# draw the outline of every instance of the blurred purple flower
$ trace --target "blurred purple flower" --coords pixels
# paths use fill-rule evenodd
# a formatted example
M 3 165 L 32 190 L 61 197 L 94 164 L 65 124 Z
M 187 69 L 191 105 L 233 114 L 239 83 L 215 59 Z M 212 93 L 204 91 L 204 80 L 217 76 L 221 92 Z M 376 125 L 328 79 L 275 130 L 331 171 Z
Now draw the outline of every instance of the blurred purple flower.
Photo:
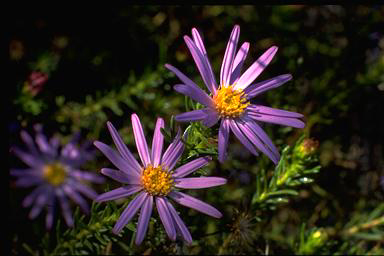
M 270 48 L 241 75 L 241 70 L 249 49 L 249 43 L 245 41 L 236 54 L 240 30 L 239 26 L 235 25 L 228 42 L 221 68 L 219 87 L 216 81 L 202 40 L 197 30 L 193 27 L 192 32 L 193 41 L 189 36 L 183 36 L 205 84 L 210 92 L 211 96 L 198 87 L 194 82 L 172 65 L 167 64 L 164 66 L 174 73 L 184 83 L 173 86 L 175 90 L 192 98 L 205 106 L 205 109 L 195 110 L 177 115 L 175 119 L 180 122 L 201 121 L 205 126 L 210 127 L 214 125 L 221 119 L 218 137 L 218 147 L 219 161 L 223 162 L 226 158 L 229 134 L 231 130 L 244 146 L 254 155 L 258 155 L 257 149 L 264 153 L 277 165 L 280 156 L 278 151 L 268 136 L 259 125 L 258 122 L 265 122 L 301 128 L 306 125 L 299 118 L 303 117 L 302 114 L 249 103 L 252 98 L 274 88 L 278 87 L 293 78 L 290 74 L 284 74 L 262 82 L 251 84 L 271 61 L 278 49 L 275 45 Z
M 82 195 L 92 199 L 97 198 L 97 193 L 92 189 L 85 185 L 82 181 L 86 181 L 98 183 L 104 182 L 104 178 L 96 174 L 80 170 L 79 167 L 85 162 L 91 159 L 94 154 L 90 150 L 91 143 L 85 143 L 80 147 L 76 146 L 81 134 L 76 134 L 68 144 L 60 147 L 58 137 L 53 137 L 48 141 L 47 137 L 42 133 L 41 126 L 35 126 L 36 132 L 35 142 L 27 132 L 21 131 L 21 138 L 27 147 L 27 152 L 17 147 L 12 147 L 11 151 L 31 168 L 25 169 L 10 169 L 10 175 L 17 177 L 15 185 L 19 187 L 26 187 L 37 186 L 21 203 L 25 207 L 33 206 L 28 217 L 32 220 L 39 215 L 45 205 L 47 206 L 46 225 L 47 230 L 52 228 L 54 217 L 54 209 L 57 202 L 60 204 L 65 221 L 68 226 L 72 227 L 74 223 L 68 197 L 78 204 L 83 211 L 88 214 L 89 210 L 88 204 Z
M 162 155 L 164 138 L 160 130 L 165 126 L 162 118 L 157 119 L 153 138 L 151 152 L 148 147 L 138 115 L 133 114 L 131 118 L 136 145 L 142 164 L 137 161 L 129 150 L 116 130 L 110 122 L 106 123 L 110 132 L 118 152 L 102 142 L 96 141 L 95 145 L 119 170 L 104 168 L 100 172 L 111 178 L 126 185 L 100 195 L 95 200 L 101 202 L 127 197 L 137 192 L 140 192 L 128 205 L 113 228 L 113 232 L 117 234 L 129 223 L 137 212 L 141 209 L 135 241 L 138 246 L 142 242 L 147 231 L 148 226 L 154 202 L 166 232 L 170 239 L 176 240 L 176 232 L 180 233 L 184 240 L 189 244 L 193 241 L 191 235 L 175 209 L 167 197 L 171 198 L 179 204 L 189 207 L 213 217 L 219 218 L 223 215 L 215 208 L 189 195 L 179 192 L 177 188 L 186 189 L 197 189 L 218 186 L 226 183 L 226 179 L 218 177 L 203 177 L 183 178 L 196 170 L 206 165 L 212 159 L 208 157 L 201 157 L 174 169 L 174 168 L 184 149 L 180 132 Z

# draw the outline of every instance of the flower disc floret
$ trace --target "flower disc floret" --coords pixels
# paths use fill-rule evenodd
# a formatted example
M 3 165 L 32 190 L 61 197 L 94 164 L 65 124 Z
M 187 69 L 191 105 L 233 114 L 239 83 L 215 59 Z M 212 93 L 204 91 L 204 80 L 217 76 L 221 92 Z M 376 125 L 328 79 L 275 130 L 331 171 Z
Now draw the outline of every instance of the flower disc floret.
M 61 164 L 57 162 L 56 162 L 45 165 L 43 168 L 43 176 L 45 180 L 49 183 L 54 186 L 58 186 L 60 185 L 66 180 L 67 176 L 67 171 L 64 165 Z
M 171 173 L 165 170 L 160 166 L 154 167 L 151 165 L 149 165 L 143 170 L 141 178 L 142 185 L 146 191 L 150 194 L 154 196 L 164 196 L 168 194 L 172 189 L 172 187 L 174 183 Z
M 234 90 L 232 86 L 222 86 L 213 97 L 215 108 L 219 115 L 223 118 L 233 118 L 240 117 L 244 112 L 247 106 L 250 104 L 246 98 L 243 90 Z

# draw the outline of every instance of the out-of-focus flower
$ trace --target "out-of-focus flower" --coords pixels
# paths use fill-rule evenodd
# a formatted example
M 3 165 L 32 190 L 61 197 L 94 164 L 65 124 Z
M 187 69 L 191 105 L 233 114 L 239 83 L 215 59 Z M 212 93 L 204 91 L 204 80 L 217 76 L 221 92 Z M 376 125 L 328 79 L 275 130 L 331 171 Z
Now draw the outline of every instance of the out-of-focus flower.
M 104 143 L 97 141 L 93 144 L 120 170 L 104 168 L 100 172 L 111 178 L 126 185 L 98 196 L 96 201 L 101 202 L 127 197 L 137 192 L 140 192 L 128 205 L 113 228 L 115 234 L 120 233 L 126 224 L 130 222 L 136 213 L 141 209 L 138 224 L 135 242 L 138 246 L 143 240 L 147 230 L 154 202 L 166 232 L 170 239 L 176 240 L 176 232 L 180 233 L 184 240 L 189 244 L 193 241 L 190 233 L 168 198 L 169 197 L 180 204 L 189 207 L 213 217 L 219 218 L 223 215 L 216 209 L 206 203 L 177 190 L 180 189 L 197 189 L 218 186 L 226 183 L 226 179 L 219 177 L 200 177 L 184 178 L 196 170 L 206 165 L 212 159 L 208 157 L 200 157 L 177 168 L 174 168 L 184 149 L 180 131 L 163 154 L 163 143 L 164 139 L 161 129 L 165 126 L 162 118 L 157 119 L 151 150 L 149 150 L 138 115 L 134 114 L 131 117 L 136 146 L 142 163 L 139 164 L 127 147 L 116 130 L 109 121 L 107 125 L 119 153 L 114 150 Z
M 304 116 L 301 114 L 250 103 L 251 99 L 269 90 L 280 86 L 292 78 L 291 74 L 284 74 L 262 82 L 251 84 L 271 61 L 278 49 L 275 45 L 270 48 L 241 75 L 241 69 L 249 49 L 249 43 L 245 42 L 236 53 L 240 30 L 240 26 L 236 25 L 233 30 L 229 39 L 221 68 L 219 85 L 217 85 L 203 42 L 197 30 L 193 27 L 192 32 L 193 41 L 189 36 L 183 36 L 205 84 L 211 94 L 211 97 L 201 89 L 190 79 L 172 65 L 167 64 L 164 66 L 174 73 L 184 83 L 173 86 L 175 90 L 192 98 L 205 106 L 204 109 L 195 110 L 177 115 L 175 119 L 181 122 L 200 121 L 209 128 L 221 120 L 218 137 L 218 151 L 220 163 L 225 160 L 230 129 L 251 154 L 258 155 L 257 149 L 264 153 L 276 164 L 279 160 L 280 156 L 278 151 L 268 136 L 259 125 L 258 122 L 265 122 L 301 128 L 306 125 L 299 118 Z
M 65 221 L 68 226 L 72 227 L 74 222 L 68 198 L 74 201 L 85 213 L 89 213 L 89 206 L 83 196 L 93 199 L 97 197 L 97 193 L 92 189 L 83 183 L 83 181 L 102 183 L 105 179 L 97 174 L 80 170 L 79 167 L 85 162 L 91 159 L 94 155 L 91 148 L 91 143 L 84 143 L 80 147 L 76 146 L 80 136 L 76 134 L 69 143 L 61 147 L 57 137 L 53 137 L 48 141 L 47 137 L 42 132 L 41 126 L 35 126 L 36 132 L 35 142 L 27 132 L 21 131 L 21 138 L 27 147 L 27 152 L 15 146 L 10 150 L 31 168 L 25 169 L 11 169 L 9 173 L 17 178 L 15 185 L 19 187 L 26 187 L 37 186 L 21 203 L 25 207 L 33 206 L 28 217 L 32 219 L 38 216 L 44 207 L 47 206 L 46 225 L 47 230 L 51 228 L 54 220 L 54 209 L 57 203 L 60 204 Z
M 13 60 L 17 61 L 21 59 L 24 55 L 24 46 L 22 42 L 22 41 L 13 39 L 15 40 L 11 40 L 9 47 L 9 51 L 10 59 Z
M 40 92 L 45 84 L 48 80 L 48 74 L 38 71 L 32 71 L 29 76 L 27 81 L 26 82 L 26 89 L 34 96 Z
M 314 153 L 317 149 L 319 145 L 319 142 L 316 140 L 310 138 L 306 138 L 300 143 L 297 149 L 298 153 L 301 157 L 305 157 L 310 155 Z
M 53 45 L 54 49 L 59 50 L 61 50 L 67 47 L 68 46 L 69 38 L 66 36 L 61 35 L 59 36 L 55 36 L 53 40 Z

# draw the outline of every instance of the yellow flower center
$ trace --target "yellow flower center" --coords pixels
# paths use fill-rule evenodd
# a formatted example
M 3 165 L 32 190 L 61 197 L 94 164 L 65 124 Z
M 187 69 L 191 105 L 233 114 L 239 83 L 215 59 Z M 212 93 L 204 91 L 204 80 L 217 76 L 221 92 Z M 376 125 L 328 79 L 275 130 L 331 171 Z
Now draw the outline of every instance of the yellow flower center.
M 164 196 L 168 194 L 171 190 L 174 183 L 174 181 L 172 178 L 171 173 L 166 171 L 167 170 L 163 170 L 161 166 L 155 167 L 151 166 L 153 165 L 148 165 L 146 169 L 144 169 L 142 173 L 141 180 L 142 185 L 146 191 L 150 194 L 156 196 L 154 195 Z
M 224 118 L 233 118 L 241 116 L 245 110 L 246 107 L 250 104 L 246 98 L 243 90 L 234 90 L 233 85 L 225 87 L 226 86 L 222 86 L 217 92 L 215 96 L 213 96 L 213 100 L 215 105 L 215 108 L 219 115 Z
M 43 177 L 51 184 L 55 186 L 61 185 L 65 180 L 67 177 L 67 171 L 64 165 L 56 162 L 54 163 L 48 164 L 43 167 Z

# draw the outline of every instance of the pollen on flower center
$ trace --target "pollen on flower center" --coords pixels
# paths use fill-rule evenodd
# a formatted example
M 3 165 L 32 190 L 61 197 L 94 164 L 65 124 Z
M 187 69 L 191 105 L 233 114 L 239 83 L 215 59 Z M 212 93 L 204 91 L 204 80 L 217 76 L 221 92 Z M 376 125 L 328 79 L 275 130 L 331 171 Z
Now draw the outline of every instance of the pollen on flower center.
M 147 168 L 143 170 L 141 177 L 141 181 L 142 185 L 147 192 L 152 195 L 157 195 L 164 196 L 168 194 L 171 190 L 174 183 L 174 181 L 172 178 L 171 173 L 166 171 L 167 170 L 163 170 L 161 166 L 155 167 L 151 166 L 150 164 Z
M 213 98 L 216 110 L 221 117 L 228 118 L 233 118 L 241 116 L 245 110 L 246 107 L 250 104 L 246 98 L 243 90 L 234 90 L 232 85 L 226 87 L 222 85 Z
M 53 162 L 55 163 L 48 164 L 43 167 L 43 177 L 51 184 L 55 186 L 57 186 L 63 183 L 67 177 L 67 171 L 64 165 L 60 164 L 61 163 Z

